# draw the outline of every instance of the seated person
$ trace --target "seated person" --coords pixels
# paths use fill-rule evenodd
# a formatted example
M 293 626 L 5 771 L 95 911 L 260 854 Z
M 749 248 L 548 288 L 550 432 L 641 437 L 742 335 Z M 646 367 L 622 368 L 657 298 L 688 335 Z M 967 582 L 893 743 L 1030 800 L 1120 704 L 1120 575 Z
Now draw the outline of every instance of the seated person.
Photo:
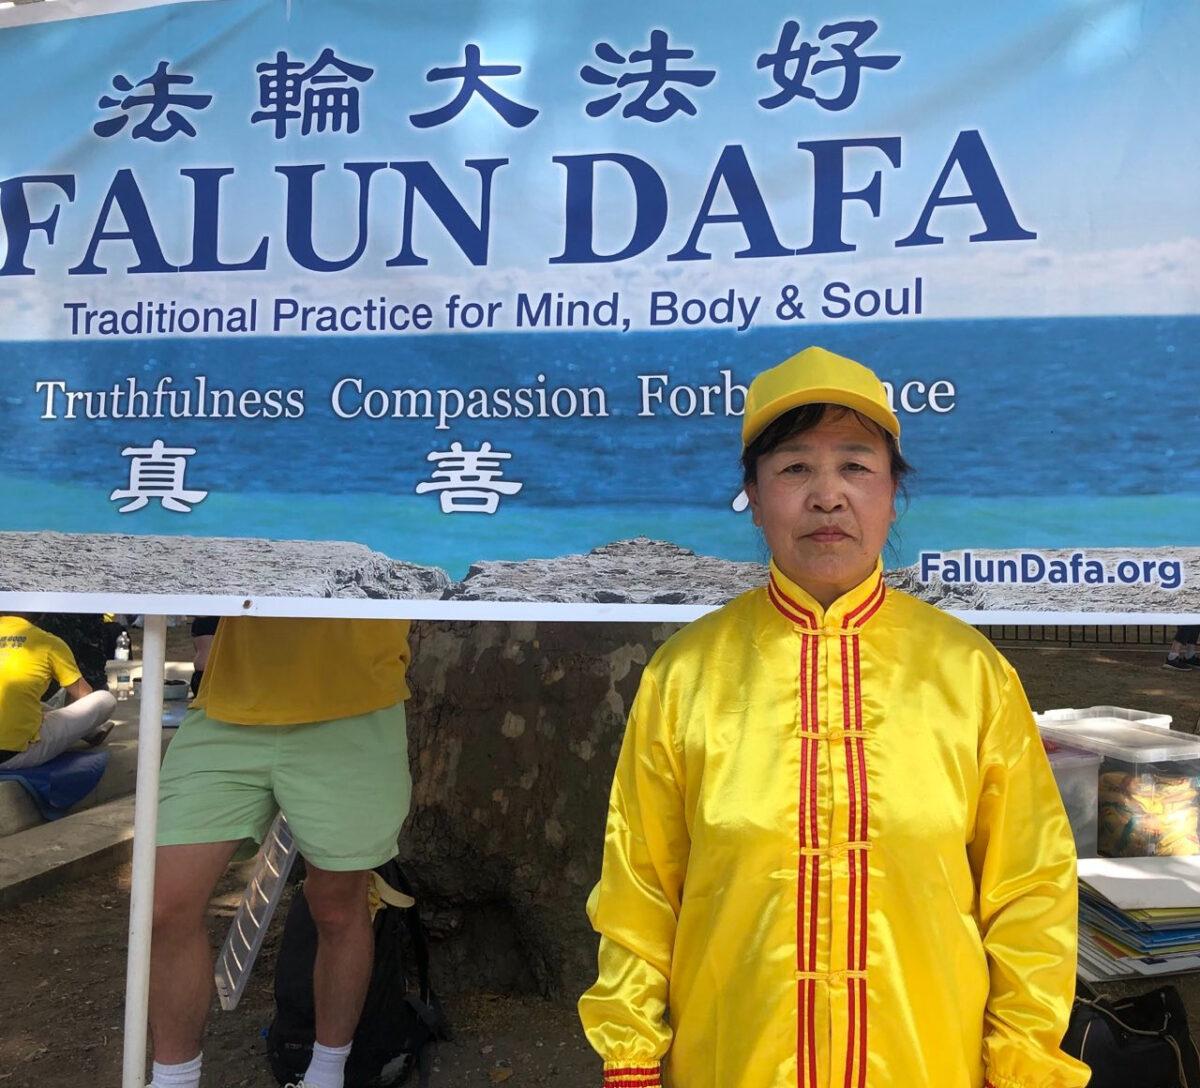
M 105 739 L 112 727 L 109 721 L 117 701 L 108 691 L 94 691 L 82 676 L 70 647 L 61 639 L 35 626 L 27 616 L 10 613 L 0 615 L 0 771 L 26 769 L 45 763 L 81 740 L 94 746 Z M 47 710 L 40 701 L 52 679 L 64 689 L 67 703 L 62 709 Z
M 1177 628 L 1174 639 L 1163 667 L 1177 671 L 1189 671 L 1193 669 L 1200 669 L 1200 657 L 1197 653 L 1197 643 L 1200 638 L 1200 625 L 1184 625 Z
M 102 649 L 106 660 L 112 660 L 116 658 L 116 652 L 120 636 L 127 633 L 127 618 L 124 614 L 104 613 L 102 616 L 101 627 Z

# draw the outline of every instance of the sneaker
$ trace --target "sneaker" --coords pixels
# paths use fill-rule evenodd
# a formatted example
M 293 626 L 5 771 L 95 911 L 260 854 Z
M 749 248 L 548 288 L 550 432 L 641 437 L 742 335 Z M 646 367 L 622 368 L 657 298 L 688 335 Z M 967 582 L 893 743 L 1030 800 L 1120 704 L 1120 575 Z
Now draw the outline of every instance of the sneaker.
M 106 722 L 82 738 L 83 743 L 91 747 L 96 747 L 104 743 L 117 723 L 111 720 Z
M 1195 667 L 1200 667 L 1190 663 L 1182 657 L 1177 657 L 1173 658 L 1169 657 L 1163 663 L 1163 667 L 1169 669 L 1176 671 L 1190 671 Z

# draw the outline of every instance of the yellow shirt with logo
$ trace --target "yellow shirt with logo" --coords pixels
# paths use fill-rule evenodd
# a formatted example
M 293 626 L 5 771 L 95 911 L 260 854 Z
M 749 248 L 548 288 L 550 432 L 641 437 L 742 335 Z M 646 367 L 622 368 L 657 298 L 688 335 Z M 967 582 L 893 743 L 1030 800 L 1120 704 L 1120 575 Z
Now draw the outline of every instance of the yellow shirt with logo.
M 880 569 L 826 610 L 774 568 L 769 586 L 745 594 L 674 635 L 647 666 L 631 714 L 612 789 L 601 879 L 588 904 L 600 940 L 598 980 L 579 1002 L 585 1033 L 605 1061 L 604 1084 L 618 1088 L 984 1088 L 1081 1088 L 1090 1071 L 1059 1048 L 1072 1003 L 1076 960 L 1077 892 L 1073 838 L 1034 721 L 1014 670 L 979 632 L 911 597 L 885 588 Z
M 0 750 L 22 752 L 38 738 L 42 719 L 42 697 L 52 679 L 65 688 L 81 679 L 81 674 L 72 652 L 63 640 L 37 627 L 26 619 L 13 616 L 0 616 Z
M 331 720 L 368 713 L 401 702 L 410 695 L 405 675 L 410 658 L 408 620 L 389 620 L 234 617 L 220 620 L 197 696 L 192 705 L 203 709 L 210 718 L 237 725 L 289 725 Z

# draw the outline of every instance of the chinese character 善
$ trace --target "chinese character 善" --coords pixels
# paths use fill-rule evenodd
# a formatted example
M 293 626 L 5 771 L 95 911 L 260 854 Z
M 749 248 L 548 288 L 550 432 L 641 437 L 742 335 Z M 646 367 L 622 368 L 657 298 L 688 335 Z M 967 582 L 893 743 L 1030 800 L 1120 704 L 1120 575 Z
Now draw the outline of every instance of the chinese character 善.
M 483 442 L 479 451 L 464 451 L 461 442 L 451 442 L 449 451 L 434 451 L 427 456 L 428 461 L 437 463 L 439 467 L 431 473 L 432 480 L 418 483 L 415 489 L 418 494 L 439 490 L 442 513 L 471 512 L 493 514 L 497 511 L 500 495 L 514 495 L 522 489 L 523 483 L 501 480 L 502 470 L 501 461 L 511 459 L 513 454 L 494 450 L 489 442 Z

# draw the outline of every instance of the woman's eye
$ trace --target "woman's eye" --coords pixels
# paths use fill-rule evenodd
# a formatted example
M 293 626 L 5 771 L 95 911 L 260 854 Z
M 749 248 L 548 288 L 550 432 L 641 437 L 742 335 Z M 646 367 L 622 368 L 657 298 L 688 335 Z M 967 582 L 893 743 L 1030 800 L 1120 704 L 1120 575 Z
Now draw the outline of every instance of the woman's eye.
M 801 473 L 807 471 L 807 465 L 803 463 L 797 462 L 786 464 L 781 471 L 785 473 Z
M 855 473 L 869 472 L 871 471 L 869 467 L 860 463 L 854 462 L 846 464 L 846 470 Z

